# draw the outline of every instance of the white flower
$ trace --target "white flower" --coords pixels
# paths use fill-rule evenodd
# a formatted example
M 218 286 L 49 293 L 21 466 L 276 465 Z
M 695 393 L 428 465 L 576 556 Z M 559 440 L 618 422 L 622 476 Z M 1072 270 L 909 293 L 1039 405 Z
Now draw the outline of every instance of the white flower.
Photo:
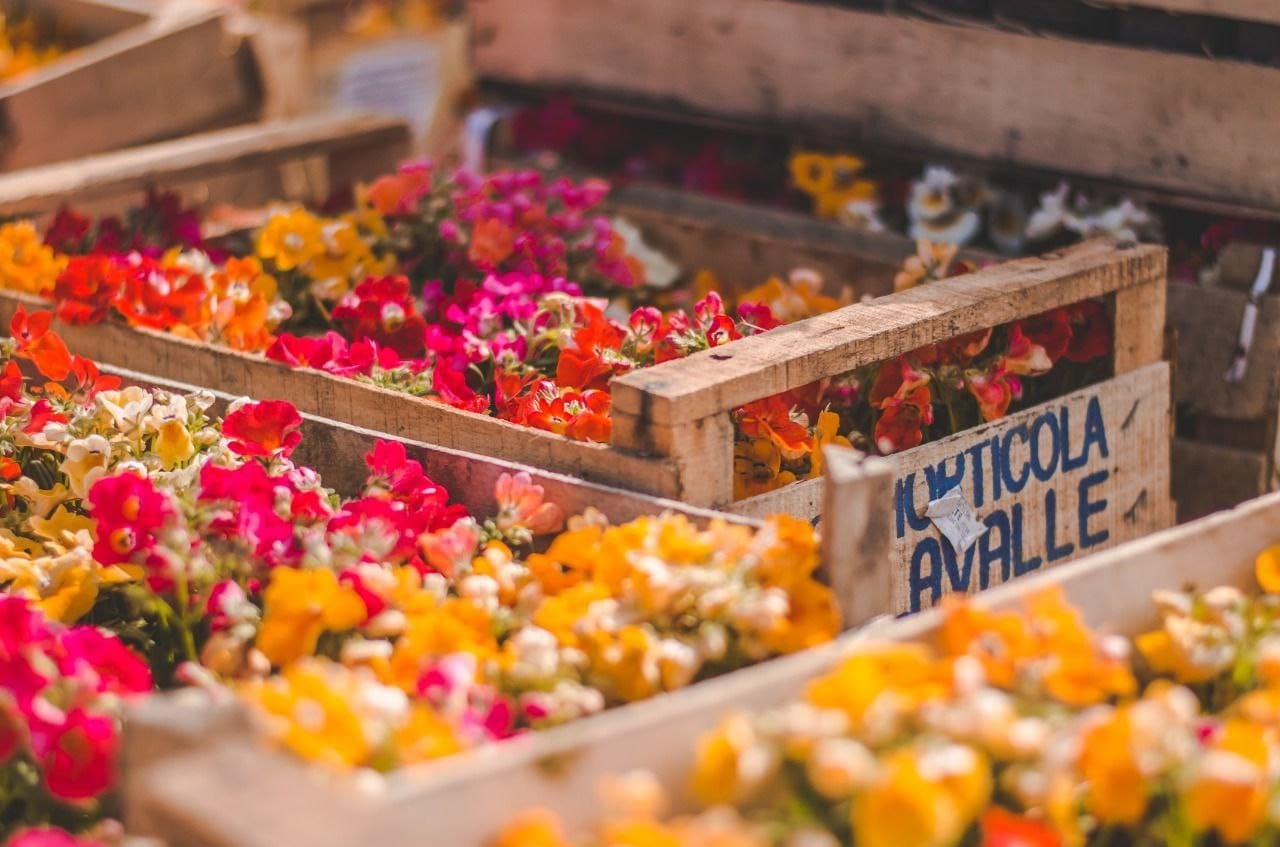
M 548 631 L 536 626 L 527 626 L 518 631 L 509 643 L 515 655 L 515 660 L 511 673 L 516 678 L 524 680 L 536 680 L 547 679 L 553 676 L 559 668 L 560 660 L 557 638 Z
M 971 210 L 956 210 L 948 214 L 930 219 L 913 220 L 909 229 L 909 234 L 913 239 L 960 245 L 966 245 L 976 237 L 981 227 L 981 218 L 978 212 Z
M 641 264 L 644 270 L 644 284 L 650 287 L 666 289 L 677 281 L 681 273 L 681 269 L 665 255 L 646 243 L 640 230 L 629 222 L 621 218 L 613 218 L 610 222 L 614 231 L 623 241 L 626 253 Z
M 814 787 L 828 799 L 841 800 L 851 796 L 856 790 L 869 784 L 874 779 L 876 771 L 876 759 L 866 747 L 854 740 L 845 738 L 830 738 L 819 741 L 815 746 L 806 764 L 808 776 Z
M 1025 233 L 1028 239 L 1039 240 L 1051 237 L 1065 227 L 1069 212 L 1067 205 L 1070 189 L 1066 182 L 1062 182 L 1055 190 L 1041 194 L 1039 207 L 1031 214 L 1026 226 Z
M 127 434 L 138 428 L 153 404 L 153 395 L 139 386 L 129 386 L 120 390 L 99 392 L 95 399 L 99 409 L 107 415 L 116 428 Z

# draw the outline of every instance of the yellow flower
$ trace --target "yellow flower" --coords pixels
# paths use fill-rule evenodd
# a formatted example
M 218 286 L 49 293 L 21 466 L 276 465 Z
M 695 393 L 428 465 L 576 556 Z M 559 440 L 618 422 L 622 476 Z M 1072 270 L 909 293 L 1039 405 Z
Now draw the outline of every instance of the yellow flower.
M 35 227 L 28 221 L 3 224 L 0 228 L 0 287 L 38 295 L 45 294 L 53 290 L 58 275 L 67 264 L 67 258 L 44 245 Z
M 1141 820 L 1147 808 L 1150 786 L 1139 765 L 1135 754 L 1131 711 L 1126 707 L 1121 707 L 1103 722 L 1087 731 L 1081 740 L 1081 748 L 1077 766 L 1088 788 L 1087 801 L 1089 810 L 1104 824 L 1132 825 Z
M 0 559 L 0 584 L 4 584 L 7 592 L 26 597 L 49 618 L 68 624 L 76 622 L 91 610 L 97 598 L 104 570 L 95 563 L 87 549 L 80 548 L 54 557 L 45 556 L 33 559 L 19 558 Z
M 491 847 L 572 847 L 565 836 L 558 818 L 551 812 L 540 808 L 524 812 L 504 826 Z
M 1240 720 L 1228 720 L 1211 747 L 1200 760 L 1192 783 L 1185 797 L 1188 818 L 1198 831 L 1216 830 L 1227 844 L 1244 844 L 1254 838 L 1267 816 L 1269 778 L 1268 732 L 1263 727 Z
M 85 438 L 72 441 L 66 448 L 66 456 L 59 468 L 66 477 L 75 496 L 82 499 L 87 496 L 88 490 L 97 479 L 104 475 L 111 458 L 112 449 L 110 443 L 101 435 L 94 433 Z
M 908 748 L 892 754 L 884 760 L 882 774 L 875 784 L 855 798 L 851 812 L 851 821 L 856 843 L 861 847 L 949 847 L 957 843 L 989 801 L 991 790 L 991 779 L 987 762 L 976 751 L 964 746 L 952 745 L 941 749 L 921 751 Z
M 611 847 L 683 847 L 694 842 L 683 841 L 673 830 L 663 824 L 652 821 L 637 820 L 606 824 L 601 831 L 604 843 Z M 706 842 L 696 842 L 702 845 Z
M 697 743 L 695 764 L 690 787 L 695 797 L 707 807 L 745 802 L 772 774 L 769 752 L 757 735 L 749 717 L 741 712 L 729 712 L 716 729 L 700 738 Z
M 951 674 L 948 664 L 936 660 L 925 645 L 907 643 L 881 645 L 858 653 L 845 660 L 834 670 L 809 684 L 805 699 L 814 706 L 845 712 L 854 727 L 859 726 L 868 709 L 885 693 L 890 692 L 905 711 L 924 703 L 945 698 L 951 691 Z
M 160 426 L 158 434 L 152 446 L 154 451 L 163 463 L 166 470 L 170 470 L 190 459 L 195 453 L 195 447 L 185 421 L 172 419 L 164 421 Z
M 64 505 L 57 508 L 48 519 L 32 517 L 27 520 L 27 524 L 31 531 L 45 540 L 46 544 L 61 550 L 68 550 L 82 546 L 87 547 L 92 545 L 96 522 L 92 518 L 72 512 Z
M 271 717 L 275 737 L 296 754 L 305 759 L 334 766 L 350 767 L 364 763 L 371 755 L 373 745 L 366 734 L 364 724 L 354 705 L 358 694 L 350 674 L 339 667 L 313 659 L 303 659 L 289 665 L 279 674 L 263 682 L 252 683 L 244 689 L 245 696 Z
M 1269 594 L 1275 594 L 1280 593 L 1280 545 L 1272 545 L 1258 555 L 1255 561 L 1255 570 L 1256 578 L 1263 591 Z
M 270 261 L 281 271 L 288 271 L 302 266 L 321 255 L 325 251 L 324 234 L 320 220 L 299 206 L 285 212 L 279 212 L 273 215 L 259 232 L 256 243 L 256 253 L 260 258 Z
M 476 604 L 455 597 L 412 616 L 404 633 L 396 643 L 390 664 L 388 682 L 408 691 L 414 691 L 425 666 L 447 655 L 458 653 L 466 653 L 476 656 L 479 665 L 495 658 L 499 651 L 494 632 L 494 623 L 489 613 Z
M 303 570 L 277 566 L 271 573 L 270 582 L 264 594 L 264 617 L 257 639 L 257 646 L 275 667 L 283 667 L 313 652 L 321 633 L 346 631 L 357 627 L 366 618 L 366 607 L 357 593 L 348 586 L 341 585 L 333 572 L 325 569 Z
M 404 724 L 395 729 L 394 738 L 398 761 L 403 764 L 409 764 L 442 758 L 460 752 L 462 745 L 449 724 L 429 706 L 419 703 L 414 703 Z
M 829 642 L 839 634 L 841 626 L 841 618 L 832 592 L 828 587 L 810 579 L 791 586 L 788 590 L 788 616 L 781 626 L 761 635 L 761 641 L 766 648 L 776 653 L 793 653 Z
M 823 472 L 823 446 L 830 445 L 849 448 L 853 445 L 845 436 L 839 434 L 840 416 L 829 410 L 825 410 L 819 413 L 814 433 L 817 445 L 811 457 L 811 470 L 808 478 L 816 478 L 821 476 Z

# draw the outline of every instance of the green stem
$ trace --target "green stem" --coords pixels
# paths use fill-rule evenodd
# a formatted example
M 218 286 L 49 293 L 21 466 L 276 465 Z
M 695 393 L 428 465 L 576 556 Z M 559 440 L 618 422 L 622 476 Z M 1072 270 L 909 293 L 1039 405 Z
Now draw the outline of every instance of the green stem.
M 176 618 L 186 658 L 193 662 L 197 662 L 198 658 L 193 634 L 189 626 L 187 613 L 190 603 L 189 587 L 186 572 L 180 569 L 175 577 L 175 590 L 179 606 L 176 612 Z

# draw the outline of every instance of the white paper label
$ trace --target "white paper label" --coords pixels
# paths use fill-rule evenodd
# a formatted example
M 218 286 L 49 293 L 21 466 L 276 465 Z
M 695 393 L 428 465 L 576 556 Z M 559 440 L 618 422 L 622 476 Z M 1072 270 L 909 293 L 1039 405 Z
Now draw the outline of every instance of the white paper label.
M 986 531 L 986 526 L 978 520 L 974 511 L 964 498 L 958 486 L 927 505 L 925 514 L 949 541 L 957 554 L 964 554 Z
M 338 109 L 370 111 L 403 117 L 418 137 L 427 131 L 441 94 L 441 73 L 439 49 L 433 42 L 423 39 L 404 39 L 383 43 L 357 53 L 346 60 L 337 74 L 333 103 Z

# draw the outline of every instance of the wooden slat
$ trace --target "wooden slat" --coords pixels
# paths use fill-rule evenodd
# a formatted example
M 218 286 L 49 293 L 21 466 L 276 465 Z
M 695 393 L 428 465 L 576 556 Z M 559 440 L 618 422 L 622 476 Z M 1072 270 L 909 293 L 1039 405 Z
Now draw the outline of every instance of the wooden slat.
M 9 215 L 42 211 L 73 199 L 77 201 L 112 194 L 139 191 L 160 180 L 167 184 L 286 162 L 312 156 L 349 156 L 371 151 L 391 163 L 408 148 L 408 128 L 401 119 L 359 114 L 355 115 L 320 115 L 283 121 L 254 124 L 28 169 L 0 177 L 0 214 Z
M 222 11 L 206 11 L 156 15 L 153 20 L 82 47 L 15 84 L 0 87 L 0 109 L 4 129 L 0 162 L 6 170 L 74 157 L 192 131 L 236 118 L 250 120 L 259 104 L 255 80 L 227 46 Z
M 111 320 L 97 325 L 73 326 L 55 322 L 58 330 L 74 352 L 118 367 L 224 391 L 230 394 L 290 400 L 304 413 L 319 415 L 396 436 L 404 436 L 444 447 L 494 457 L 659 496 L 671 496 L 678 490 L 673 462 L 621 453 L 603 445 L 569 440 L 561 436 L 449 407 L 443 404 L 313 370 L 292 368 L 255 356 L 186 340 L 166 333 L 128 327 Z M 39 301 L 0 291 L 0 327 L 6 327 L 17 305 L 39 308 Z
M 1280 24 L 1280 5 L 1273 0 L 1093 0 L 1104 5 L 1123 7 L 1141 7 L 1157 9 L 1173 13 L 1202 15 L 1271 24 Z
M 1269 481 L 1268 455 L 1264 452 L 1222 446 L 1179 438 L 1173 441 L 1171 476 L 1173 497 L 1177 505 L 1179 523 L 1193 520 L 1234 506 L 1272 490 Z
M 1247 368 L 1241 382 L 1229 382 L 1224 378 L 1236 355 L 1242 317 L 1250 295 L 1234 288 L 1171 284 L 1168 291 L 1168 324 L 1178 332 L 1178 356 L 1175 391 L 1176 401 L 1196 413 L 1237 420 L 1274 419 L 1280 402 L 1280 296 L 1267 296 L 1262 299 Z
M 635 416 L 639 431 L 691 422 L 864 365 L 883 361 L 934 342 L 1039 313 L 1060 306 L 1146 284 L 1164 285 L 1166 256 L 1165 248 L 1094 241 L 1048 256 L 1018 260 L 841 309 L 736 342 L 731 348 L 713 349 L 622 376 L 612 382 L 615 416 Z M 1155 349 L 1144 342 L 1148 356 Z
M 454 760 L 448 766 L 413 770 L 393 777 L 382 791 L 361 793 L 350 780 L 327 780 L 275 751 L 265 751 L 243 736 L 221 736 L 216 744 L 166 761 L 138 776 L 129 809 L 149 822 L 160 822 L 192 847 L 272 847 L 285 843 L 305 843 L 317 847 L 362 843 L 401 847 L 422 844 L 423 821 L 429 821 L 432 842 L 457 847 L 486 847 L 505 821 L 518 810 L 542 806 L 556 811 L 576 834 L 599 820 L 599 804 L 591 801 L 602 777 L 640 768 L 652 771 L 675 796 L 677 811 L 691 806 L 687 779 L 694 763 L 694 739 L 714 726 L 728 709 L 763 709 L 797 697 L 809 680 L 867 642 L 931 639 L 941 619 L 932 611 L 844 636 L 836 643 L 702 684 L 671 695 Z M 1253 582 L 1253 559 L 1261 549 L 1280 540 L 1280 495 L 1269 495 L 1235 510 L 1161 533 L 979 595 L 974 602 L 993 609 L 1016 608 L 1029 592 L 1059 585 L 1089 625 L 1132 636 L 1157 621 L 1150 594 L 1157 589 L 1228 584 L 1247 589 Z
M 1280 207 L 1280 150 L 1273 143 L 1278 108 L 1271 94 L 1280 82 L 1280 69 L 1141 49 L 1011 33 L 785 0 L 651 0 L 640 6 L 626 0 L 477 0 L 472 5 L 475 60 L 480 78 L 633 101 L 758 128 L 764 124 L 794 136 L 806 133 L 847 144 L 878 144 L 905 150 L 983 159 L 1273 208 Z M 1232 128 L 1226 142 L 1220 128 Z

